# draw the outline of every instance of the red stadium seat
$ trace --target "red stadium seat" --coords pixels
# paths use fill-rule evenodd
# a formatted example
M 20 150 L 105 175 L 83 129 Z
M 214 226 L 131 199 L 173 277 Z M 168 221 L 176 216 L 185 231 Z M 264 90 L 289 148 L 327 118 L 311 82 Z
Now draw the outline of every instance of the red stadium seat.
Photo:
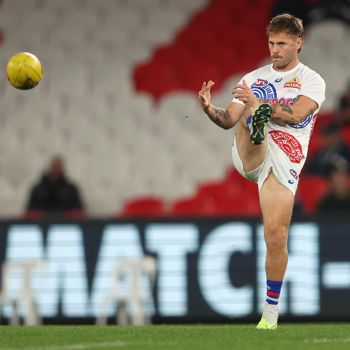
M 152 91 L 153 96 L 156 100 L 162 95 L 168 92 L 179 89 L 180 85 L 178 78 L 171 62 L 158 61 L 152 64 L 146 65 L 140 65 L 135 68 L 134 72 L 134 76 L 135 88 L 141 91 L 148 93 Z
M 313 131 L 313 133 L 310 140 L 308 151 L 308 157 L 310 157 L 314 155 L 322 148 L 323 144 L 322 136 L 321 135 L 320 130 L 321 129 L 317 128 Z
M 341 133 L 343 140 L 350 149 L 350 126 L 344 126 L 343 128 L 342 126 Z
M 195 197 L 193 198 L 185 198 L 177 200 L 173 205 L 171 212 L 171 216 L 178 217 L 198 217 L 217 216 L 216 207 L 216 202 L 212 199 L 204 199 Z
M 222 196 L 225 190 L 225 184 L 222 182 L 207 182 L 209 183 L 204 183 L 202 184 L 198 187 L 196 197 L 200 199 L 204 199 L 208 198 L 217 199 Z
M 71 210 L 66 210 L 62 212 L 63 219 L 68 220 L 82 220 L 87 218 L 86 213 L 81 209 L 69 209 Z
M 24 220 L 32 220 L 36 221 L 37 220 L 43 220 L 44 216 L 44 212 L 42 210 L 32 209 L 27 209 L 23 215 L 22 218 Z
M 320 176 L 314 175 L 310 175 L 308 176 L 306 175 L 301 177 L 300 182 L 298 188 L 298 194 L 303 204 L 307 215 L 311 215 L 316 211 L 317 205 L 320 200 L 328 191 L 329 186 L 328 181 L 324 178 Z
M 86 214 L 83 210 L 79 209 L 69 209 L 71 210 L 67 210 L 60 212 L 56 213 L 55 217 L 64 219 L 65 220 L 80 220 L 85 219 L 87 218 Z M 42 220 L 48 217 L 49 216 L 50 218 L 50 214 L 43 212 L 45 211 L 34 209 L 30 209 L 26 210 L 22 217 L 23 220 Z
M 122 214 L 122 217 L 160 217 L 166 215 L 165 204 L 162 198 L 157 197 L 153 196 L 144 196 L 146 197 L 141 197 L 133 199 L 125 203 Z
M 227 174 L 226 172 L 225 180 L 239 181 L 244 178 L 242 178 L 242 177 L 236 169 L 232 166 L 232 167 L 228 169 Z
M 308 158 L 316 153 L 322 148 L 323 144 L 322 133 L 322 129 L 330 124 L 334 121 L 334 117 L 333 113 L 322 113 L 318 115 L 313 131 L 310 141 L 308 151 Z
M 321 112 L 323 113 L 319 113 L 315 124 L 315 129 L 320 131 L 326 126 L 334 122 L 336 120 L 334 120 L 335 118 L 334 113 L 330 112 Z
M 256 184 L 244 178 L 240 175 L 236 169 L 232 168 L 227 174 L 224 180 L 226 187 L 226 193 L 230 200 L 230 210 L 231 214 L 242 216 L 260 216 L 261 212 L 259 198 L 258 188 Z
M 228 197 L 221 200 L 218 204 L 217 212 L 222 216 L 241 217 L 261 217 L 261 212 L 259 202 L 255 195 L 254 197 L 245 196 L 240 198 L 232 198 Z M 257 189 L 256 192 L 257 194 Z
M 254 217 L 261 215 L 260 209 L 259 198 L 256 184 L 243 179 L 239 174 L 240 177 L 233 181 L 234 177 L 226 179 L 221 182 L 214 182 L 202 184 L 199 188 L 195 197 L 180 200 L 174 204 L 173 211 L 173 215 L 178 216 L 234 216 L 245 217 L 249 216 Z

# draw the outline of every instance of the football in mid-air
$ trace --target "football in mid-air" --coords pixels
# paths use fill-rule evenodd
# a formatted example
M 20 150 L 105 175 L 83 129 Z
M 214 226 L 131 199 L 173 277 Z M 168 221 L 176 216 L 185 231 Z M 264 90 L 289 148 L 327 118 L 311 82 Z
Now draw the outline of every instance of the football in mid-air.
M 12 56 L 7 65 L 7 76 L 9 81 L 15 88 L 25 90 L 31 89 L 38 85 L 42 78 L 43 72 L 41 63 L 39 59 L 34 55 L 30 53 L 26 52 L 22 52 Z

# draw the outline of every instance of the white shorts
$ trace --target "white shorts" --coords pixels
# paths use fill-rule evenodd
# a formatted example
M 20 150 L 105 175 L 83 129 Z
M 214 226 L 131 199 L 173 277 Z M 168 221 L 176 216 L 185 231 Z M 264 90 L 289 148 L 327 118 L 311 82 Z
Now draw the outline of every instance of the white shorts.
M 268 150 L 265 159 L 259 167 L 249 172 L 244 172 L 243 164 L 238 153 L 237 148 L 235 145 L 235 136 L 232 148 L 232 153 L 233 163 L 237 171 L 244 177 L 258 184 L 259 192 L 263 184 L 270 173 L 273 172 L 279 182 L 286 187 L 295 195 L 298 186 L 299 178 L 300 168 L 293 165 L 282 151 L 272 143 L 269 134 L 268 136 Z

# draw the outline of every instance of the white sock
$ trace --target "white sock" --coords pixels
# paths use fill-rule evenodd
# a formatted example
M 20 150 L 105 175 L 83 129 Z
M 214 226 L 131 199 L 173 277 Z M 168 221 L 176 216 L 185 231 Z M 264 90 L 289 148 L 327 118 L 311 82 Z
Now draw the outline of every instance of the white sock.
M 268 322 L 272 324 L 274 324 L 278 319 L 278 305 L 268 304 L 270 303 L 265 302 L 263 312 L 263 314 L 267 321 Z

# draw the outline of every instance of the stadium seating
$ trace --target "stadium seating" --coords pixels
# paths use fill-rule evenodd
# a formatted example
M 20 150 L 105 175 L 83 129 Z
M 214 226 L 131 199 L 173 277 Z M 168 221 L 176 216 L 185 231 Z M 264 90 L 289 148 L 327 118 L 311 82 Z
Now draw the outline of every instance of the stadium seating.
M 0 141 L 2 152 L 0 163 L 0 216 L 21 216 L 29 189 L 53 154 L 61 153 L 65 159 L 69 175 L 80 185 L 87 207 L 87 213 L 92 216 L 109 216 L 123 211 L 125 201 L 143 196 L 156 195 L 171 203 L 182 198 L 195 196 L 198 184 L 223 181 L 227 169 L 232 166 L 231 153 L 232 132 L 216 128 L 201 111 L 196 95 L 203 79 L 211 78 L 216 80 L 213 98 L 214 103 L 224 107 L 231 101 L 231 87 L 245 72 L 265 63 L 268 54 L 264 34 L 269 7 L 274 1 L 237 2 L 213 0 L 142 1 L 48 0 L 3 0 L 0 5 L 0 19 L 2 35 L 0 64 L 5 67 L 10 56 L 19 51 L 30 51 L 37 55 L 43 63 L 44 79 L 36 89 L 26 92 L 17 91 L 8 84 L 3 74 L 0 80 L 0 101 L 2 108 L 0 125 L 3 132 Z M 323 74 L 328 86 L 324 111 L 334 110 L 348 79 L 342 68 L 348 64 L 349 30 L 342 22 L 328 21 L 313 25 L 308 29 L 301 60 Z M 232 30 L 232 23 L 238 28 L 250 22 L 243 39 Z M 315 131 L 310 153 L 317 150 L 317 131 Z M 206 30 L 206 41 L 202 37 L 203 24 L 214 30 Z M 245 11 L 247 6 L 254 6 L 254 10 Z M 254 43 L 254 55 L 249 51 Z M 252 213 L 258 209 L 251 207 Z
M 26 209 L 22 217 L 23 220 L 30 220 L 32 221 L 41 220 L 44 218 L 44 214 L 43 211 L 34 209 L 28 209 L 27 211 Z
M 216 216 L 215 207 L 216 207 L 212 200 L 203 201 L 195 197 L 193 198 L 186 198 L 178 199 L 174 204 L 171 210 L 171 216 L 176 217 L 199 217 Z
M 305 213 L 308 215 L 314 214 L 317 208 L 317 205 L 320 200 L 327 192 L 329 187 L 328 182 L 325 178 L 316 175 L 312 175 L 304 176 L 302 174 L 298 188 L 298 194 L 303 204 Z
M 257 187 L 254 183 L 249 182 L 245 180 L 234 169 L 228 172 L 227 177 L 219 181 L 203 183 L 198 187 L 197 191 L 192 197 L 182 198 L 175 200 L 169 214 L 172 216 L 202 216 L 225 217 L 229 216 L 246 217 L 256 217 L 261 215 Z
M 341 133 L 344 141 L 350 149 L 350 126 L 346 126 L 342 128 Z
M 166 213 L 166 207 L 164 202 L 162 198 L 158 198 L 154 196 L 147 196 L 145 197 L 141 197 L 132 199 L 126 202 L 122 213 L 122 217 L 126 218 L 137 217 L 163 217 Z

